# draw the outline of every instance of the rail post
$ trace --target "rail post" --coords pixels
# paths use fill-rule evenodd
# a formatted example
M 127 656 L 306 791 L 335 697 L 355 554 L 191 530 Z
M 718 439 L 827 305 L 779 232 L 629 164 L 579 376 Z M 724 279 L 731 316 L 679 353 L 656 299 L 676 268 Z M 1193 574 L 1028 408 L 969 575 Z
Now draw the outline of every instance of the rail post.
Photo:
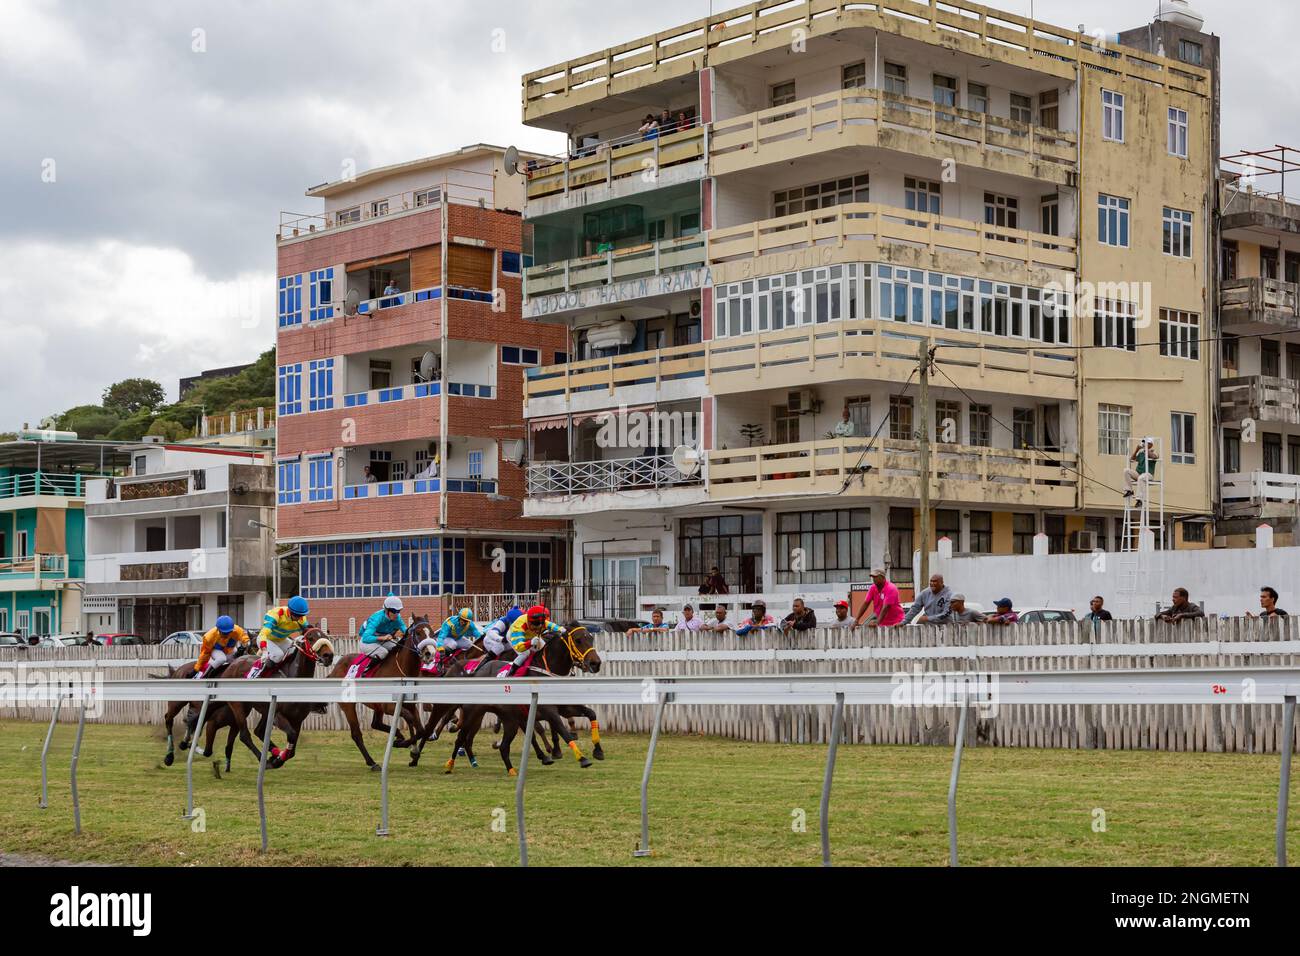
M 832 719 L 829 745 L 820 805 L 820 829 L 823 866 L 829 867 L 831 863 L 829 821 L 829 805 L 831 788 L 839 741 L 843 731 L 844 693 L 840 692 L 835 695 L 835 703 Z
M 85 726 L 86 712 L 88 701 L 83 697 L 75 741 L 70 764 L 70 780 L 74 819 L 74 831 L 78 836 L 81 832 L 81 821 L 77 775 L 79 759 Z
M 1294 746 L 1294 727 L 1296 707 L 1296 696 L 1285 696 L 1283 708 L 1284 711 L 1277 821 L 1276 828 L 1276 849 L 1277 867 L 1287 867 L 1286 833 L 1292 756 Z
M 42 749 L 41 760 L 41 797 L 38 805 L 40 809 L 48 809 L 48 786 L 47 759 L 61 706 L 62 693 L 58 692 L 55 697 L 51 719 Z
M 261 839 L 261 852 L 266 853 L 268 849 L 268 838 L 267 819 L 264 795 L 264 784 L 267 761 L 277 702 L 277 696 L 273 694 L 270 699 L 266 719 L 266 727 L 262 744 L 257 781 L 257 792 Z
M 961 760 L 969 706 L 964 700 L 961 706 L 948 793 L 948 817 L 950 866 L 958 867 L 957 838 L 956 800 Z
M 538 693 L 534 690 L 531 695 L 519 771 L 516 786 L 516 815 L 519 845 L 520 863 L 521 867 L 528 867 L 527 844 L 525 826 L 524 793 L 528 763 L 536 721 L 536 714 L 538 703 Z
M 403 692 L 397 696 L 381 768 L 381 821 L 376 830 L 376 836 L 385 837 L 389 835 L 389 813 L 388 784 L 390 760 L 394 744 L 395 736 L 405 702 L 406 696 Z
M 641 839 L 633 853 L 633 857 L 647 857 L 652 855 L 649 840 L 648 815 L 648 786 L 651 774 L 664 712 L 668 695 L 660 692 L 656 706 L 653 726 L 640 788 L 641 804 Z
M 210 694 L 205 696 L 201 706 L 186 763 L 187 798 L 186 809 L 182 816 L 184 820 L 194 820 L 193 785 L 193 764 L 195 753 L 199 745 L 199 740 L 203 732 L 209 706 L 214 696 Z

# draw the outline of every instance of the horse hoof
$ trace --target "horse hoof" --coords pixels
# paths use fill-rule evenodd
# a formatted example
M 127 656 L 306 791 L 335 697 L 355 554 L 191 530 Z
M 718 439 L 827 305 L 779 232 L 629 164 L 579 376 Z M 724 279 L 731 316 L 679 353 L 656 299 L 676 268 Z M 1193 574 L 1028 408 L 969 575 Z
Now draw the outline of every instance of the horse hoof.
M 593 766 L 593 762 L 589 759 L 585 757 L 582 757 L 579 762 L 580 767 L 584 768 L 588 768 Z
M 179 745 L 179 749 L 182 751 L 187 751 L 191 744 L 187 741 L 182 741 Z
M 507 772 L 509 776 L 513 777 L 518 775 L 517 769 L 513 767 L 510 767 Z
M 547 766 L 553 765 L 555 762 L 554 760 L 548 757 L 542 757 L 541 760 L 542 765 Z
M 592 755 L 595 759 L 600 760 L 606 759 L 603 750 L 599 745 L 593 751 Z
M 174 754 L 169 752 L 164 756 L 163 761 L 164 766 L 169 766 L 173 765 L 174 761 Z
M 376 763 L 369 764 L 369 770 L 373 772 L 378 772 L 382 770 L 382 766 Z
M 471 758 L 470 763 L 471 767 L 477 769 L 478 765 L 476 758 Z

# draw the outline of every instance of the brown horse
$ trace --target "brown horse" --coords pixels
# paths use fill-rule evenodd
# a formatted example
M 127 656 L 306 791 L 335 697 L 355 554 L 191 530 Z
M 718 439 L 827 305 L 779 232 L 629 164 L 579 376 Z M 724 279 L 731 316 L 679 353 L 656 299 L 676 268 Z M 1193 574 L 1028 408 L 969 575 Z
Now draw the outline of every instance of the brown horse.
M 327 634 L 318 627 L 308 626 L 301 636 L 292 639 L 293 649 L 280 664 L 266 664 L 258 678 L 314 678 L 317 662 L 328 668 L 334 661 L 334 647 Z M 286 749 L 276 748 L 272 740 L 267 762 L 267 767 L 278 768 L 294 756 L 302 725 L 310 713 L 324 713 L 326 704 L 291 703 L 277 706 L 274 722 L 288 737 Z M 260 761 L 261 753 L 260 743 L 266 732 L 266 715 L 269 705 L 260 703 L 230 702 L 228 706 L 240 739 Z M 235 660 L 224 672 L 223 680 L 245 679 L 256 664 L 254 657 L 246 656 Z M 263 714 L 255 733 L 259 742 L 255 744 L 247 727 L 247 716 L 253 711 Z M 216 731 L 210 728 L 206 754 L 211 753 L 211 737 Z
M 425 618 L 417 618 L 409 630 L 398 640 L 392 641 L 388 655 L 368 672 L 366 677 L 419 678 L 421 660 L 417 645 L 429 632 L 431 626 Z M 407 703 L 402 706 L 400 718 L 405 720 L 412 731 L 411 737 L 405 738 L 399 732 L 394 740 L 394 746 L 411 748 L 410 766 L 417 766 L 426 730 L 416 705 Z M 365 746 L 356 703 L 348 702 L 339 705 L 349 725 L 352 739 L 371 770 L 377 771 L 382 768 L 373 759 Z M 373 711 L 371 728 L 387 734 L 390 729 L 382 719 L 394 714 L 394 703 L 373 703 L 365 705 Z M 328 676 L 334 678 L 344 678 L 355 661 L 355 656 L 349 656 L 338 661 Z
M 591 674 L 599 671 L 601 662 L 590 634 L 584 626 L 571 624 L 562 631 L 547 636 L 543 647 L 533 655 L 526 676 L 566 676 L 578 669 Z M 465 718 L 460 728 L 451 757 L 444 766 L 445 773 L 454 771 L 455 756 L 463 749 L 473 761 L 473 740 L 487 712 L 496 714 L 503 727 L 502 739 L 495 745 L 510 776 L 517 775 L 508 754 L 514 738 L 526 725 L 528 707 L 523 705 L 473 705 L 464 708 Z M 546 722 L 564 739 L 579 765 L 585 768 L 593 765 L 582 753 L 559 708 L 553 705 L 538 705 L 537 720 Z
M 172 766 L 175 757 L 174 736 L 174 722 L 181 711 L 188 707 L 189 712 L 186 718 L 186 732 L 179 746 L 179 750 L 186 751 L 191 746 L 197 723 L 199 704 L 195 701 L 174 701 L 168 703 L 163 720 L 168 748 L 163 760 L 164 766 Z M 237 731 L 225 703 L 211 705 L 204 726 L 209 730 L 207 751 L 204 756 L 211 756 L 211 744 L 217 730 L 223 727 L 230 727 L 226 750 L 227 758 L 226 770 L 230 770 L 230 758 Z M 155 679 L 193 679 L 196 669 L 197 661 L 185 663 L 174 669 L 169 667 L 165 678 L 158 675 L 149 675 Z M 218 677 L 230 664 L 217 668 L 210 668 L 208 680 Z M 232 656 L 236 658 L 245 650 L 240 647 Z

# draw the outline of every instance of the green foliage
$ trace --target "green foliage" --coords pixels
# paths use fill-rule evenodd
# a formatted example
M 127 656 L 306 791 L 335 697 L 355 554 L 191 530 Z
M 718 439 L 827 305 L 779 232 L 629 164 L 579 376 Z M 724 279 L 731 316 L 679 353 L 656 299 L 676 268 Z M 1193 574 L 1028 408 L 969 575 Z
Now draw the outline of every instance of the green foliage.
M 141 378 L 130 378 L 116 383 L 105 389 L 102 398 L 102 404 L 104 408 L 123 417 L 130 415 L 142 410 L 155 410 L 164 404 L 166 396 L 162 387 L 157 381 Z
M 145 434 L 153 436 L 160 436 L 170 442 L 179 441 L 192 436 L 192 428 L 189 428 L 178 422 L 167 420 L 160 416 L 154 420 Z
M 151 412 L 141 411 L 120 423 L 106 436 L 109 440 L 120 441 L 139 441 L 152 425 L 155 416 Z
M 122 417 L 98 405 L 85 405 L 72 408 L 57 417 L 56 427 L 60 430 L 76 432 L 80 439 L 103 439 L 122 422 Z

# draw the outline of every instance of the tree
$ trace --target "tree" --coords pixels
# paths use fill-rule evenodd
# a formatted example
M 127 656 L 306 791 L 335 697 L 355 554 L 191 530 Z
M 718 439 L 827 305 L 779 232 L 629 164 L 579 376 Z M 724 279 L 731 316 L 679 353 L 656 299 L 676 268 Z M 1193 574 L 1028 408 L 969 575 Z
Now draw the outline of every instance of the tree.
M 82 439 L 100 439 L 105 437 L 121 423 L 122 417 L 98 405 L 85 405 L 72 408 L 57 417 L 57 429 L 75 432 Z
M 132 378 L 115 383 L 104 390 L 102 402 L 104 408 L 123 417 L 131 416 L 142 410 L 154 411 L 164 404 L 166 397 L 162 386 L 156 381 L 140 378 Z
M 155 416 L 149 410 L 143 410 L 124 420 L 106 436 L 109 440 L 118 441 L 139 441 L 152 425 Z
M 169 442 L 175 442 L 190 437 L 190 430 L 179 423 L 159 417 L 155 419 L 145 434 L 152 436 L 160 436 Z

